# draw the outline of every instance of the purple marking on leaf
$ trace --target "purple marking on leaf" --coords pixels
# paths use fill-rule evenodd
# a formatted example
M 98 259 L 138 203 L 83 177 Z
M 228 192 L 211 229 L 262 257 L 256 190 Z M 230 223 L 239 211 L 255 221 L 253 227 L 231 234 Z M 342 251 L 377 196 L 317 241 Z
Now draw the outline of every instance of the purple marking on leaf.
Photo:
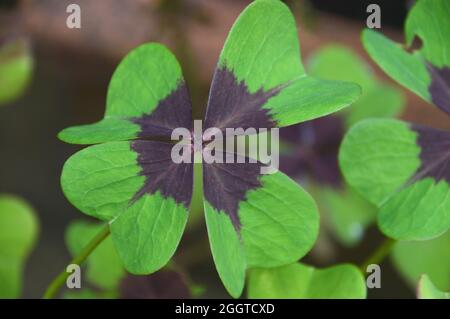
M 223 131 L 227 128 L 253 128 L 257 129 L 262 128 L 271 128 L 276 127 L 276 122 L 269 114 L 269 110 L 261 108 L 271 98 L 280 92 L 281 88 L 277 88 L 267 91 L 259 90 L 254 93 L 250 93 L 246 84 L 244 81 L 239 82 L 232 71 L 223 67 L 216 69 L 211 88 L 208 104 L 205 122 L 205 128 L 217 127 Z
M 342 178 L 339 168 L 337 159 L 339 147 L 343 137 L 344 131 L 344 125 L 342 117 L 338 116 L 328 116 L 322 118 L 280 129 L 280 139 L 285 141 L 291 144 L 292 151 L 280 157 L 280 170 L 295 179 L 307 175 L 313 178 L 319 183 L 339 187 L 342 183 Z
M 442 68 L 438 68 L 428 63 L 427 68 L 431 76 L 431 83 L 428 89 L 430 93 L 433 104 L 437 106 L 443 111 L 449 115 L 450 115 L 450 68 L 446 66 Z
M 192 128 L 192 108 L 187 87 L 184 82 L 180 82 L 176 89 L 165 98 L 160 101 L 152 113 L 143 115 L 142 117 L 133 118 L 131 121 L 141 126 L 140 138 L 163 137 L 170 137 L 174 128 L 182 127 L 191 130 Z
M 138 163 L 141 168 L 140 175 L 145 176 L 145 180 L 144 184 L 138 192 L 133 196 L 132 202 L 137 200 L 146 193 L 153 194 L 159 191 L 163 197 L 169 198 L 173 198 L 175 202 L 184 204 L 188 209 L 192 196 L 193 182 L 193 156 L 190 163 L 173 163 L 171 156 L 171 151 L 174 144 L 144 140 L 136 140 L 131 143 L 132 150 L 138 153 Z M 191 146 L 186 144 L 186 148 Z
M 161 270 L 151 275 L 143 276 L 138 276 L 128 275 L 120 284 L 119 291 L 121 299 L 185 299 L 190 298 L 190 293 L 189 289 L 181 275 L 177 272 L 165 270 Z
M 225 153 L 220 153 L 223 157 L 223 163 L 213 163 L 211 164 L 203 163 L 203 188 L 204 196 L 208 203 L 217 210 L 226 213 L 230 218 L 235 229 L 239 231 L 241 225 L 238 214 L 239 203 L 245 200 L 245 196 L 248 191 L 254 189 L 261 187 L 260 178 L 260 168 L 264 165 L 259 162 L 250 164 L 248 158 L 245 158 L 245 163 L 237 163 L 238 159 L 243 160 L 243 157 L 235 154 Z M 226 158 L 233 158 L 233 163 L 226 163 Z
M 412 180 L 410 183 L 427 177 L 431 177 L 437 182 L 444 180 L 450 185 L 450 132 L 431 128 L 425 126 L 421 126 L 413 123 L 410 128 L 417 133 L 417 138 L 416 142 L 421 149 L 420 156 L 421 164 Z

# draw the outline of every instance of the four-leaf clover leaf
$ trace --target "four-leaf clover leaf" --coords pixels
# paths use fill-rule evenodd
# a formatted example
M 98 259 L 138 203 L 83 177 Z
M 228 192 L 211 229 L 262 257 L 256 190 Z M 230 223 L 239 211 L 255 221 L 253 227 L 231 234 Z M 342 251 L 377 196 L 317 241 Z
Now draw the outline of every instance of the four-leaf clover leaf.
M 64 141 L 77 144 L 98 144 L 84 149 L 69 158 L 63 169 L 61 180 L 63 190 L 68 199 L 84 213 L 109 222 L 113 241 L 120 257 L 128 271 L 135 274 L 146 274 L 154 272 L 164 266 L 175 252 L 186 224 L 193 185 L 193 163 L 174 163 L 171 159 L 172 143 L 167 142 L 174 128 L 184 127 L 192 131 L 191 105 L 186 84 L 176 58 L 162 45 L 152 43 L 142 45 L 127 55 L 116 69 L 109 86 L 104 119 L 98 123 L 70 128 L 62 131 L 58 136 Z M 204 126 L 208 128 L 273 128 L 286 126 L 326 115 L 341 109 L 356 100 L 361 90 L 356 84 L 334 81 L 320 80 L 307 75 L 302 65 L 295 21 L 288 8 L 278 0 L 258 0 L 247 7 L 234 24 L 222 51 L 212 82 Z M 251 163 L 202 163 L 205 215 L 212 254 L 220 277 L 229 293 L 236 298 L 240 295 L 244 286 L 246 269 L 254 267 L 276 267 L 297 261 L 310 250 L 317 236 L 319 223 L 316 205 L 312 198 L 293 181 L 280 172 L 268 175 L 260 175 L 261 162 Z

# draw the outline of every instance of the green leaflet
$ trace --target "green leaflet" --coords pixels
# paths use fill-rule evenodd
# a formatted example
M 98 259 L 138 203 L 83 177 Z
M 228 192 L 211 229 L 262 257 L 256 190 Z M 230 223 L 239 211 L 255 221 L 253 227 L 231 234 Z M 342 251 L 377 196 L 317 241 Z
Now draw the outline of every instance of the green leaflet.
M 38 223 L 33 208 L 25 201 L 15 196 L 2 194 L 0 197 L 0 298 L 19 298 L 22 288 L 22 280 L 24 264 L 36 240 L 38 232 Z
M 63 130 L 58 134 L 58 138 L 65 142 L 73 144 L 96 144 L 109 141 L 115 141 L 128 140 L 137 137 L 140 130 L 139 125 L 131 123 L 128 119 L 112 117 L 104 119 L 94 124 L 92 124 L 70 127 Z
M 422 40 L 423 45 L 419 52 L 426 60 L 438 67 L 446 66 L 450 66 L 450 44 L 447 37 L 450 31 L 450 22 L 449 18 L 450 10 L 450 3 L 445 0 L 419 0 L 411 10 L 406 21 L 405 30 L 406 41 L 407 45 L 411 45 L 415 36 L 417 36 Z
M 148 43 L 140 46 L 129 53 L 121 62 L 115 71 L 109 84 L 107 98 L 105 115 L 103 120 L 93 124 L 68 128 L 60 132 L 58 137 L 65 142 L 76 144 L 92 144 L 111 141 L 116 141 L 132 139 L 138 136 L 140 129 L 139 125 L 132 122 L 133 118 L 151 114 L 157 106 L 159 102 L 173 92 L 183 80 L 181 69 L 174 55 L 162 45 L 154 43 Z
M 419 281 L 417 294 L 419 299 L 450 299 L 450 292 L 443 292 L 436 288 L 430 279 L 427 275 L 422 275 Z
M 144 177 L 139 174 L 140 168 L 137 162 L 137 154 L 131 150 L 130 142 L 111 142 L 86 148 L 71 156 L 65 163 L 61 177 L 61 185 L 65 195 L 71 203 L 83 212 L 91 216 L 107 221 L 111 220 L 127 208 L 130 200 L 144 183 Z
M 245 283 L 246 261 L 245 253 L 238 235 L 234 228 L 230 219 L 226 214 L 217 211 L 206 201 L 204 201 L 204 208 L 209 240 L 212 254 L 219 275 L 226 289 L 234 298 L 238 298 L 241 294 Z
M 402 111 L 404 104 L 404 98 L 400 91 L 391 86 L 381 83 L 376 79 L 369 65 L 364 62 L 356 53 L 345 47 L 337 45 L 331 45 L 321 49 L 310 58 L 308 65 L 308 70 L 311 75 L 328 80 L 337 80 L 358 83 L 362 89 L 361 97 L 350 107 L 344 110 L 344 116 L 347 128 L 363 119 L 371 117 L 395 117 Z
M 384 36 L 372 30 L 363 30 L 362 40 L 365 48 L 373 60 L 388 74 L 395 80 L 427 101 L 431 99 L 428 89 L 431 79 L 422 60 L 416 55 L 412 55 L 405 51 L 399 44 L 395 43 Z
M 450 8 L 450 3 L 445 0 L 422 0 L 417 2 L 411 10 L 406 21 L 405 29 L 406 43 L 408 47 L 412 45 L 415 36 L 419 37 L 423 44 L 421 48 L 413 53 L 409 53 L 400 45 L 388 39 L 382 35 L 372 30 L 365 30 L 362 37 L 363 43 L 368 53 L 383 70 L 390 76 L 401 84 L 415 93 L 430 103 L 432 99 L 429 89 L 431 81 L 431 76 L 427 68 L 427 62 L 439 68 L 446 66 L 450 67 L 450 45 L 447 39 L 450 32 L 450 24 L 449 20 Z
M 275 88 L 281 88 L 280 92 L 262 105 L 277 122 L 277 126 L 281 127 L 294 124 L 330 114 L 347 106 L 356 100 L 360 94 L 360 89 L 356 84 L 337 81 L 328 81 L 316 79 L 306 75 L 301 61 L 297 30 L 294 18 L 288 7 L 277 0 L 257 0 L 248 6 L 241 14 L 233 26 L 225 43 L 219 59 L 219 67 L 225 68 L 231 71 L 239 82 L 243 81 L 247 86 L 250 93 L 255 93 L 259 90 L 268 91 Z
M 395 244 L 391 257 L 396 267 L 412 287 L 414 287 L 422 274 L 426 274 L 438 289 L 445 291 L 450 290 L 450 231 L 445 234 L 432 240 L 416 242 L 399 242 Z
M 112 237 L 118 252 L 127 270 L 134 274 L 148 274 L 157 271 L 167 263 L 174 253 L 178 245 L 187 222 L 187 209 L 181 204 L 177 204 L 172 198 L 165 198 L 159 193 L 152 195 L 146 194 L 140 199 L 115 219 L 111 224 L 111 229 Z
M 317 237 L 319 224 L 317 208 L 312 198 L 293 181 L 283 174 L 279 172 L 271 175 L 263 175 L 261 179 L 262 187 L 248 192 L 245 201 L 240 202 L 238 213 L 242 224 L 239 235 L 235 230 L 228 215 L 217 211 L 205 200 L 205 207 L 206 219 L 211 248 L 218 272 L 226 288 L 233 297 L 238 297 L 241 293 L 244 285 L 246 269 L 252 267 L 275 267 L 294 262 L 304 256 L 312 247 Z
M 112 239 L 109 237 L 104 240 L 88 258 L 87 263 L 86 279 L 91 283 L 105 290 L 112 290 L 117 289 L 119 282 L 125 274 L 125 271 L 113 245 Z M 71 223 L 66 231 L 66 243 L 69 250 L 74 257 L 78 255 L 81 251 L 100 230 L 103 226 L 102 224 L 82 221 L 80 220 Z
M 0 47 L 0 89 L 0 105 L 12 102 L 23 94 L 31 79 L 33 68 L 33 59 L 30 50 L 29 45 L 25 39 L 19 39 L 6 43 L 4 46 Z
M 417 142 L 417 133 L 405 122 L 384 119 L 362 121 L 354 126 L 345 137 L 340 150 L 339 159 L 341 169 L 347 181 L 361 194 L 379 207 L 378 222 L 381 230 L 388 236 L 396 239 L 409 240 L 416 240 L 433 238 L 445 232 L 450 224 L 450 200 L 448 195 L 450 191 L 447 183 L 443 180 L 437 183 L 432 178 L 427 177 L 408 183 L 415 175 L 421 163 L 419 156 L 421 150 Z
M 366 289 L 365 280 L 358 268 L 350 264 L 342 264 L 322 269 L 318 269 L 302 264 L 296 263 L 281 267 L 269 269 L 252 269 L 249 274 L 248 291 L 248 297 L 253 299 L 262 298 L 316 299 L 314 298 L 327 299 L 361 299 L 366 298 Z
M 88 147 L 77 153 L 67 160 L 64 166 L 61 178 L 61 183 L 64 193 L 71 203 L 88 215 L 110 222 L 112 238 L 118 253 L 126 269 L 130 272 L 136 274 L 146 274 L 156 271 L 166 264 L 175 251 L 187 221 L 187 208 L 182 204 L 178 204 L 170 197 L 164 197 L 158 192 L 151 194 L 147 193 L 132 203 L 133 198 L 144 184 L 146 178 L 140 174 L 141 169 L 137 162 L 137 153 L 131 149 L 131 142 L 111 142 Z

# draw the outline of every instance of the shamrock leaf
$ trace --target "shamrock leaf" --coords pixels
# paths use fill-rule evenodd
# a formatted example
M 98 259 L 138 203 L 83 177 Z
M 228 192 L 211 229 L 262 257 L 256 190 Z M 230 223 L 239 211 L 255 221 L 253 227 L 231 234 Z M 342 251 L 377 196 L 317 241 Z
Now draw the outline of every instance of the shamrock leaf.
M 447 231 L 450 224 L 450 206 L 448 168 L 448 146 L 450 142 L 450 132 L 441 131 L 395 120 L 378 120 L 363 121 L 355 125 L 345 137 L 340 150 L 340 164 L 346 180 L 364 196 L 379 207 L 378 222 L 381 230 L 387 235 L 396 239 L 411 240 L 417 240 L 433 238 Z
M 0 92 L 0 105 L 11 102 L 17 98 L 23 93 L 29 82 L 31 77 L 33 66 L 33 60 L 30 52 L 29 43 L 24 39 L 21 38 L 3 43 L 0 42 L 0 86 L 2 89 Z
M 86 279 L 91 283 L 104 290 L 113 290 L 117 288 L 121 278 L 125 276 L 125 271 L 119 258 L 116 252 L 111 238 L 106 238 L 88 258 L 87 263 Z M 70 224 L 66 232 L 66 243 L 72 255 L 75 256 L 79 254 L 81 250 L 85 247 L 94 236 L 99 232 L 103 225 L 96 223 L 81 221 L 75 221 Z
M 450 3 L 445 0 L 421 0 L 416 3 L 408 15 L 405 26 L 406 46 L 411 46 L 415 37 L 419 37 L 423 45 L 420 49 L 410 53 L 401 46 L 373 30 L 364 30 L 362 39 L 367 52 L 388 75 L 427 101 L 431 102 L 445 112 L 450 114 L 450 44 L 447 36 L 450 32 Z
M 365 280 L 358 268 L 350 264 L 343 264 L 321 269 L 317 269 L 313 267 L 298 263 L 270 269 L 252 269 L 249 274 L 248 293 L 249 298 L 281 298 L 312 299 L 316 298 L 325 299 L 362 299 L 366 298 L 366 289 Z
M 430 239 L 446 232 L 450 225 L 450 200 L 449 193 L 450 173 L 449 158 L 450 132 L 430 128 L 391 120 L 374 120 L 359 123 L 353 127 L 344 140 L 340 152 L 340 164 L 347 181 L 363 195 L 379 207 L 378 222 L 380 228 L 386 235 L 396 239 L 409 240 L 419 240 Z M 423 43 L 423 48 L 411 54 L 377 33 L 366 31 L 363 36 L 363 41 L 368 52 L 383 69 L 395 79 L 426 100 L 433 103 L 446 113 L 450 114 L 449 94 L 450 90 L 450 58 L 448 44 L 444 39 L 449 30 L 450 7 L 448 2 L 423 0 L 417 3 L 409 13 L 406 24 L 406 33 L 407 43 L 411 45 L 414 35 L 419 36 Z
M 422 275 L 419 281 L 417 294 L 419 299 L 450 299 L 450 292 L 445 292 L 441 291 L 435 287 L 435 286 L 427 275 Z
M 165 265 L 174 253 L 186 224 L 193 186 L 193 163 L 175 163 L 170 156 L 174 145 L 167 141 L 175 128 L 185 128 L 192 132 L 191 105 L 180 67 L 175 58 L 166 48 L 157 44 L 144 44 L 127 55 L 117 68 L 109 85 L 105 117 L 98 123 L 63 130 L 58 136 L 64 141 L 81 144 L 98 144 L 84 149 L 72 156 L 64 166 L 61 179 L 62 188 L 68 199 L 84 213 L 109 222 L 113 241 L 126 269 L 135 274 L 148 274 L 156 271 Z M 233 26 L 220 57 L 211 88 L 204 127 L 222 130 L 229 128 L 273 128 L 292 124 L 328 114 L 347 106 L 358 97 L 360 90 L 356 84 L 315 79 L 305 74 L 301 62 L 295 22 L 288 8 L 278 0 L 258 0 L 248 6 Z M 235 162 L 240 155 L 220 152 L 222 159 L 234 159 L 233 163 L 203 163 L 203 187 L 205 214 L 212 253 L 219 275 L 230 294 L 236 298 L 241 294 L 245 280 L 245 272 L 248 267 L 275 267 L 296 261 L 309 251 L 317 237 L 318 227 L 317 209 L 312 198 L 295 183 L 280 172 L 269 175 L 261 174 L 262 163 L 244 158 L 244 162 Z M 181 147 L 192 158 L 190 151 L 195 145 L 188 143 Z M 207 143 L 202 143 L 203 153 L 208 147 Z M 190 136 L 190 141 L 195 141 L 200 136 Z
M 360 85 L 363 89 L 361 97 L 354 104 L 335 115 L 281 129 L 281 139 L 287 146 L 287 150 L 280 160 L 280 169 L 290 176 L 310 185 L 308 190 L 312 192 L 314 196 L 320 198 L 320 211 L 324 213 L 326 224 L 339 240 L 346 245 L 354 245 L 361 239 L 366 227 L 372 223 L 376 216 L 375 206 L 368 202 L 344 183 L 338 165 L 338 151 L 345 132 L 351 125 L 363 119 L 371 117 L 394 117 L 402 110 L 404 103 L 403 95 L 396 89 L 377 80 L 369 66 L 358 55 L 348 48 L 337 45 L 331 45 L 323 48 L 313 54 L 308 63 L 308 70 L 312 75 L 329 80 L 337 80 L 354 82 Z
M 16 298 L 20 296 L 22 285 L 22 277 L 25 261 L 29 254 L 37 238 L 38 226 L 34 211 L 25 201 L 15 196 L 2 194 L 0 197 L 0 298 Z
M 445 291 L 450 289 L 450 232 L 447 233 L 437 238 L 431 240 L 416 242 L 403 241 L 396 243 L 391 256 L 394 264 L 401 274 L 410 284 L 415 286 L 421 275 L 426 274 L 434 283 L 438 288 Z

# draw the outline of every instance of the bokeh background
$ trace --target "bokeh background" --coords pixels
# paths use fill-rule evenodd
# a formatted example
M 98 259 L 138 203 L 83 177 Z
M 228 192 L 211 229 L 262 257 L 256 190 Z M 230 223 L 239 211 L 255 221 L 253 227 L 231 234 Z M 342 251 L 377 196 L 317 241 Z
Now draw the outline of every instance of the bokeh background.
M 34 68 L 32 80 L 24 95 L 16 101 L 0 108 L 0 193 L 14 193 L 28 200 L 37 212 L 40 223 L 39 241 L 27 263 L 23 296 L 29 298 L 40 298 L 51 279 L 71 260 L 64 241 L 64 230 L 72 220 L 84 217 L 65 198 L 60 187 L 59 178 L 64 161 L 81 147 L 65 144 L 57 139 L 56 134 L 65 127 L 98 121 L 103 115 L 108 82 L 116 65 L 126 53 L 141 43 L 155 41 L 163 43 L 173 51 L 181 62 L 193 101 L 195 118 L 203 118 L 209 86 L 218 56 L 229 29 L 237 16 L 250 1 L 243 0 L 0 0 L 0 40 L 22 36 L 29 41 L 34 60 Z M 406 120 L 441 128 L 450 128 L 439 111 L 391 81 L 373 64 L 363 50 L 360 40 L 360 31 L 365 27 L 367 3 L 379 3 L 382 8 L 382 32 L 397 41 L 403 42 L 403 24 L 410 1 L 392 0 L 378 1 L 292 0 L 287 2 L 296 16 L 303 59 L 307 59 L 312 53 L 327 44 L 336 43 L 349 47 L 370 64 L 378 77 L 404 92 L 408 106 L 401 117 Z M 193 281 L 204 287 L 203 297 L 228 297 L 217 275 L 209 249 L 205 224 L 200 216 L 185 234 L 175 258 L 178 264 L 183 267 Z M 320 240 L 304 260 L 317 266 L 326 266 L 341 262 L 361 263 L 382 240 L 381 235 L 373 225 L 365 235 L 361 243 L 352 248 L 344 247 L 322 228 Z M 383 265 L 382 288 L 368 290 L 369 298 L 412 298 L 416 295 L 387 260 Z M 67 29 L 66 24 L 66 8 L 72 2 L 81 6 L 82 29 Z

